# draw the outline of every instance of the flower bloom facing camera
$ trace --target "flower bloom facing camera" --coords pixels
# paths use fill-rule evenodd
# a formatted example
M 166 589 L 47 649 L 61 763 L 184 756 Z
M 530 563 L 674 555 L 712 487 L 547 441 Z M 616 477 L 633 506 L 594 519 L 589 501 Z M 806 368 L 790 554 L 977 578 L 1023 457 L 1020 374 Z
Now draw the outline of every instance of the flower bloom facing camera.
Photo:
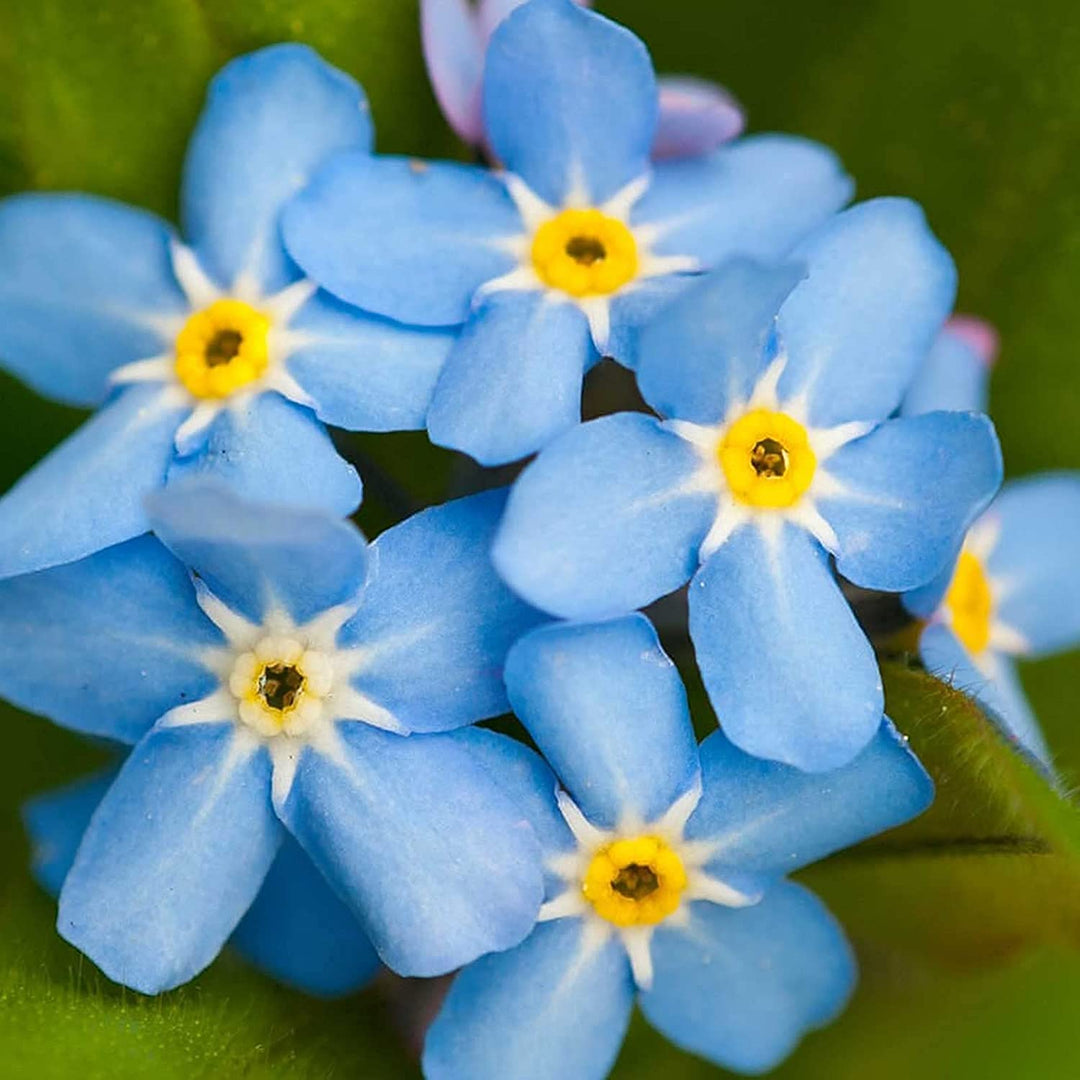
M 484 82 L 485 127 L 492 150 L 507 171 L 344 153 L 331 160 L 286 212 L 284 223 L 288 250 L 309 275 L 340 298 L 390 318 L 426 325 L 465 324 L 436 386 L 427 423 L 434 442 L 467 452 L 483 464 L 501 464 L 528 455 L 579 420 L 582 376 L 604 354 L 632 366 L 635 330 L 691 276 L 734 253 L 778 256 L 847 200 L 852 186 L 828 150 L 786 135 L 749 138 L 693 161 L 649 163 L 658 111 L 656 79 L 645 46 L 627 30 L 567 0 L 529 0 L 498 27 L 488 49 Z
M 728 1068 L 763 1073 L 785 1057 L 806 1031 L 831 1021 L 847 1002 L 855 977 L 853 958 L 841 930 L 817 898 L 782 875 L 920 813 L 932 800 L 932 782 L 886 719 L 857 759 L 825 778 L 749 757 L 717 732 L 697 746 L 681 682 L 645 617 L 637 615 L 602 624 L 540 628 L 514 646 L 507 661 L 507 684 L 514 709 L 555 772 L 522 745 L 499 742 L 478 730 L 468 735 L 527 809 L 546 853 L 547 897 L 534 932 L 516 949 L 482 958 L 458 975 L 427 1038 L 423 1064 L 428 1080 L 534 1080 L 561 1076 L 598 1080 L 607 1074 L 619 1050 L 636 999 L 648 1021 L 679 1045 Z
M 897 592 L 921 586 L 941 571 L 1001 482 L 1001 457 L 992 425 L 982 414 L 944 412 L 890 420 L 951 308 L 954 268 L 913 203 L 881 198 L 844 211 L 806 240 L 790 267 L 734 261 L 681 295 L 652 323 L 642 338 L 637 381 L 646 400 L 665 420 L 624 412 L 583 425 L 552 443 L 524 470 L 512 493 L 494 550 L 495 563 L 509 584 L 531 603 L 567 619 L 604 619 L 645 605 L 690 581 L 690 632 L 706 687 L 726 735 L 743 751 L 818 772 L 850 762 L 878 730 L 884 700 L 875 656 L 838 587 L 830 565 L 859 586 Z
M 16 575 L 80 558 L 147 531 L 144 495 L 192 474 L 212 473 L 243 496 L 351 513 L 361 500 L 360 480 L 331 444 L 323 423 L 356 430 L 422 429 L 431 389 L 451 342 L 446 333 L 409 329 L 349 309 L 303 278 L 284 251 L 279 234 L 280 209 L 330 152 L 346 149 L 369 152 L 373 132 L 360 86 L 302 46 L 281 44 L 235 60 L 217 76 L 187 152 L 182 197 L 186 245 L 165 222 L 142 210 L 86 195 L 30 194 L 0 202 L 0 355 L 5 365 L 39 391 L 67 403 L 103 407 L 86 424 L 0 499 L 0 576 Z
M 481 147 L 485 141 L 482 101 L 483 72 L 487 48 L 494 30 L 523 0 L 423 0 L 421 0 L 421 25 L 424 55 L 431 81 L 442 111 L 455 132 L 466 142 Z M 686 77 L 667 77 L 659 80 L 659 121 L 652 148 L 653 159 L 695 157 L 711 152 L 742 132 L 745 122 L 741 109 L 725 90 L 702 80 Z M 583 6 L 591 6 L 587 0 L 575 0 Z
M 505 496 L 495 491 L 421 512 L 367 546 L 353 527 L 320 512 L 252 505 L 204 482 L 153 496 L 150 519 L 158 538 L 139 537 L 78 562 L 0 583 L 0 659 L 6 672 L 4 696 L 73 728 L 135 744 L 90 821 L 60 892 L 59 931 L 116 981 L 151 994 L 180 985 L 208 965 L 261 895 L 287 835 L 292 836 L 356 917 L 385 964 L 403 974 L 434 975 L 521 940 L 531 927 L 541 900 L 538 844 L 528 824 L 453 729 L 507 709 L 500 672 L 507 647 L 539 617 L 510 594 L 491 571 L 486 551 Z

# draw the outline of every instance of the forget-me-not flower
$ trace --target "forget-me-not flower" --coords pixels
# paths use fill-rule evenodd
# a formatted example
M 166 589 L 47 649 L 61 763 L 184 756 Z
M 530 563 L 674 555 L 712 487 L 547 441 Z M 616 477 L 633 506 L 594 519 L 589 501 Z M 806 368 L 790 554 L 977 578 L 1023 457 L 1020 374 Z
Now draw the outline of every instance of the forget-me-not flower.
M 547 897 L 534 932 L 514 950 L 481 958 L 458 975 L 427 1037 L 423 1063 L 428 1080 L 601 1080 L 619 1050 L 636 999 L 647 1019 L 675 1043 L 726 1067 L 763 1073 L 786 1056 L 805 1032 L 832 1020 L 848 1000 L 856 973 L 842 931 L 818 899 L 782 875 L 921 813 L 933 799 L 932 783 L 887 719 L 854 762 L 824 777 L 743 755 L 718 731 L 697 746 L 682 684 L 643 615 L 600 624 L 550 626 L 530 633 L 511 650 L 506 666 L 510 702 L 556 774 L 521 745 L 475 729 L 467 734 L 527 809 L 547 856 Z
M 341 901 L 298 843 L 290 835 L 284 839 L 256 896 L 229 939 L 229 944 L 250 962 L 276 978 L 307 993 L 319 996 L 337 996 L 355 991 L 369 982 L 379 969 L 378 957 L 354 914 Z M 33 845 L 32 870 L 39 884 L 54 898 L 59 895 L 93 813 L 110 788 L 117 774 L 115 769 L 38 796 L 26 804 L 22 813 Z
M 421 0 L 421 28 L 424 54 L 433 89 L 444 114 L 453 129 L 465 142 L 481 147 L 486 140 L 483 122 L 482 93 L 483 73 L 487 48 L 495 28 L 524 0 Z M 652 148 L 653 159 L 693 157 L 711 152 L 741 133 L 746 123 L 741 109 L 727 91 L 703 80 L 678 76 L 659 79 L 659 118 Z M 588 0 L 576 0 L 581 6 L 591 6 Z
M 906 608 L 925 621 L 919 636 L 919 652 L 928 669 L 974 697 L 1000 721 L 1008 734 L 1046 766 L 1051 762 L 1050 751 L 1024 693 L 1014 660 L 1044 656 L 1080 645 L 1080 568 L 1076 538 L 1080 531 L 1080 474 L 1062 472 L 1038 475 L 1007 483 L 985 514 L 969 530 L 958 558 L 934 582 L 905 596 Z M 996 348 L 996 334 L 986 323 L 968 318 L 951 321 L 904 401 L 904 412 L 909 415 L 940 407 L 979 408 L 985 405 L 989 372 Z
M 676 299 L 643 334 L 637 380 L 645 399 L 666 421 L 636 413 L 615 414 L 583 425 L 546 447 L 515 484 L 494 550 L 495 563 L 511 586 L 532 603 L 565 618 L 596 620 L 634 610 L 690 581 L 690 633 L 706 687 L 726 735 L 742 750 L 816 772 L 849 762 L 874 735 L 884 705 L 875 654 L 841 593 L 831 566 L 860 586 L 898 592 L 925 584 L 953 557 L 967 528 L 990 501 L 1001 480 L 1001 458 L 993 427 L 984 415 L 946 412 L 890 420 L 950 310 L 955 282 L 953 264 L 910 201 L 881 198 L 845 211 L 808 238 L 790 267 L 734 261 Z
M 351 513 L 360 501 L 360 481 L 352 467 L 338 456 L 323 424 L 359 430 L 422 428 L 429 398 L 451 338 L 445 333 L 407 328 L 351 310 L 304 278 L 283 250 L 279 232 L 280 208 L 331 152 L 370 152 L 371 122 L 361 87 L 302 45 L 277 45 L 231 62 L 215 79 L 187 152 L 182 192 L 183 244 L 167 223 L 143 210 L 80 194 L 28 194 L 0 202 L 0 357 L 5 366 L 44 394 L 69 403 L 104 407 L 0 500 L 0 577 L 27 572 L 83 557 L 146 531 L 143 495 L 193 473 L 211 472 L 245 496 Z
M 484 84 L 485 127 L 492 150 L 507 171 L 497 174 L 476 166 L 338 154 L 286 211 L 284 225 L 288 250 L 309 275 L 337 296 L 383 316 L 428 325 L 465 323 L 439 378 L 426 423 L 434 442 L 467 452 L 486 465 L 527 456 L 579 420 L 583 373 L 604 354 L 632 365 L 634 331 L 692 275 L 732 254 L 779 255 L 846 201 L 852 188 L 830 151 L 804 140 L 775 134 L 736 141 L 705 158 L 652 165 L 649 158 L 657 123 L 657 87 L 648 52 L 629 31 L 567 0 L 529 0 L 501 23 L 488 48 Z
M 426 510 L 383 534 L 369 548 L 354 527 L 324 512 L 253 505 L 204 482 L 152 496 L 150 520 L 157 535 L 137 538 L 80 561 L 0 583 L 0 652 L 6 697 L 72 728 L 135 744 L 91 821 L 60 894 L 58 930 L 115 980 L 145 992 L 159 992 L 188 980 L 210 963 L 256 900 L 288 834 L 292 835 L 356 916 L 384 963 L 403 974 L 435 975 L 523 939 L 542 900 L 537 841 L 527 823 L 453 729 L 506 710 L 501 664 L 510 643 L 539 618 L 499 583 L 486 554 L 506 495 L 498 490 Z

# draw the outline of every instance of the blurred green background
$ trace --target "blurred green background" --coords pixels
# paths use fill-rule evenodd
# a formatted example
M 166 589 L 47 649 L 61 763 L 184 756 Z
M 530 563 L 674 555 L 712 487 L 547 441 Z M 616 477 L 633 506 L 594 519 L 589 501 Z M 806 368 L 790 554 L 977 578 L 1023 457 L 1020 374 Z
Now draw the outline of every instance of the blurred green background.
M 858 181 L 858 195 L 907 194 L 920 201 L 961 268 L 960 309 L 989 318 L 1002 332 L 1003 353 L 993 379 L 992 404 L 1011 476 L 1080 464 L 1080 6 L 1070 0 L 991 5 L 973 0 L 664 0 L 610 0 L 601 7 L 645 37 L 661 71 L 698 73 L 727 85 L 747 107 L 752 130 L 776 129 L 810 135 L 834 146 Z M 1005 750 L 965 702 L 898 668 L 890 675 L 890 709 L 929 763 L 939 783 L 940 801 L 926 821 L 807 875 L 848 925 L 863 964 L 863 984 L 847 1015 L 829 1031 L 811 1036 L 778 1075 L 788 1078 L 1067 1078 L 1080 1075 L 1080 831 L 1075 812 Z M 209 76 L 228 56 L 284 38 L 305 40 L 363 81 L 372 101 L 380 149 L 432 156 L 464 154 L 437 114 L 421 62 L 414 0 L 0 0 L 0 194 L 27 188 L 87 190 L 138 203 L 174 218 L 180 160 Z M 17 809 L 26 796 L 104 761 L 104 750 L 0 706 L 0 1077 L 410 1077 L 416 1068 L 392 1031 L 401 1011 L 399 985 L 328 1006 L 275 987 L 227 955 L 189 988 L 152 1002 L 110 986 L 54 936 L 52 904 L 31 885 Z M 43 401 L 0 374 L 0 491 L 78 424 L 81 414 Z M 1024 677 L 1068 785 L 1080 774 L 1080 655 L 1026 666 Z M 671 1050 L 636 1021 L 615 1075 L 709 1077 L 720 1072 Z M 447 460 L 429 455 L 418 437 L 390 437 L 351 444 L 400 475 L 423 468 L 416 492 L 430 499 Z

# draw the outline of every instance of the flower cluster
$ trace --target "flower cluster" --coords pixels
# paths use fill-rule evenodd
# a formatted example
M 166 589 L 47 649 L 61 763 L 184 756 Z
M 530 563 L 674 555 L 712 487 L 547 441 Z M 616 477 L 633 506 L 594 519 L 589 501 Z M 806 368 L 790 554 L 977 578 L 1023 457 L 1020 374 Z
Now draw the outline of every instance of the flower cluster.
M 856 979 L 851 947 L 823 904 L 786 874 L 920 814 L 934 797 L 931 780 L 886 715 L 877 660 L 840 583 L 897 594 L 917 621 L 923 663 L 972 692 L 1026 751 L 1051 764 L 1010 660 L 1080 640 L 1079 479 L 1059 474 L 999 489 L 1003 464 L 984 402 L 992 342 L 983 324 L 953 317 L 956 270 L 915 203 L 889 197 L 846 208 L 853 185 L 828 149 L 789 135 L 740 136 L 743 116 L 724 91 L 687 80 L 658 80 L 638 38 L 572 0 L 426 0 L 423 46 L 448 119 L 490 166 L 376 156 L 363 90 L 302 45 L 278 45 L 230 62 L 215 79 L 185 159 L 181 233 L 146 212 L 85 195 L 26 194 L 0 203 L 0 358 L 39 392 L 98 411 L 0 500 L 0 691 L 14 703 L 118 748 L 114 769 L 27 805 L 38 879 L 59 898 L 58 931 L 117 982 L 152 995 L 192 980 L 229 943 L 276 978 L 321 996 L 358 989 L 383 965 L 408 977 L 458 973 L 426 1038 L 422 1066 L 433 1080 L 603 1078 L 616 1058 L 634 1004 L 674 1043 L 738 1071 L 766 1071 L 844 1007 Z M 361 481 L 326 429 L 417 430 L 489 467 L 529 460 L 506 487 L 476 467 L 477 493 L 417 512 L 368 543 L 346 518 L 360 505 Z M 689 641 L 720 728 L 697 742 L 682 678 L 642 609 L 687 585 Z M 644 405 L 582 423 L 582 380 L 605 357 L 631 370 Z M 476 725 L 512 710 L 531 742 Z

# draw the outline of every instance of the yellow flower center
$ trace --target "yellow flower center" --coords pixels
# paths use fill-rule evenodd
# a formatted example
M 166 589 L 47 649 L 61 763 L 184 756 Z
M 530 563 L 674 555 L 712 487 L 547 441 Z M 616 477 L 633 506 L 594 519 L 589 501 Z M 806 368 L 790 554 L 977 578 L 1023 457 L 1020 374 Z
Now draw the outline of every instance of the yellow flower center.
M 784 508 L 794 505 L 810 487 L 817 465 L 816 456 L 811 448 L 805 427 L 786 414 L 758 408 L 742 416 L 730 426 L 716 451 L 730 490 L 740 502 L 763 508 Z
M 632 838 L 623 838 L 601 848 L 592 857 L 582 883 L 582 893 L 602 918 L 620 927 L 657 924 L 678 909 L 687 881 L 686 872 L 680 857 L 662 838 L 646 835 Z
M 241 721 L 263 736 L 270 737 L 284 732 L 291 735 L 299 735 L 322 715 L 322 702 L 332 687 L 332 669 L 325 655 L 305 649 L 301 643 L 291 638 L 268 637 L 259 642 L 252 652 L 245 652 L 236 658 L 228 686 L 236 698 Z
M 568 209 L 541 225 L 534 235 L 531 256 L 536 273 L 546 285 L 577 297 L 611 294 L 624 286 L 636 276 L 638 269 L 638 250 L 633 234 L 624 223 L 595 209 Z
M 964 550 L 960 556 L 944 601 L 951 618 L 952 630 L 970 653 L 977 655 L 989 646 L 993 609 L 993 596 L 987 575 L 978 557 Z
M 177 376 L 190 393 L 197 398 L 224 398 L 261 377 L 268 366 L 268 336 L 271 324 L 270 319 L 244 302 L 233 299 L 222 299 L 191 315 L 175 340 L 175 368 Z

